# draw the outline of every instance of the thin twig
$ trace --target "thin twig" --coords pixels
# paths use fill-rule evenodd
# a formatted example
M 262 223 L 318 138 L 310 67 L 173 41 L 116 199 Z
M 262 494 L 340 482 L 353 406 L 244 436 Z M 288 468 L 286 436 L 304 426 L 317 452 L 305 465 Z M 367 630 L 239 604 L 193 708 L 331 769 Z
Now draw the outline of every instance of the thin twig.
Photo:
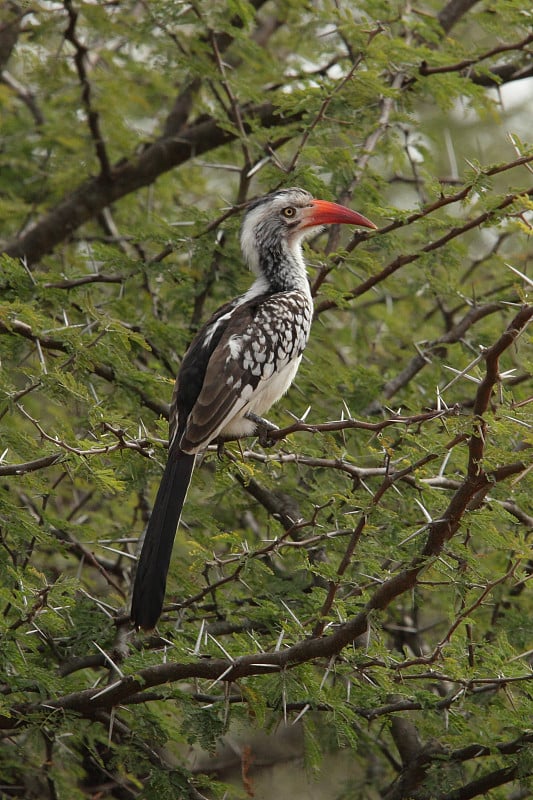
M 76 29 L 78 18 L 78 12 L 74 7 L 72 0 L 64 0 L 64 5 L 68 15 L 68 25 L 64 33 L 65 40 L 70 42 L 75 49 L 74 61 L 82 89 L 82 101 L 86 111 L 89 128 L 98 160 L 100 164 L 101 175 L 105 180 L 110 181 L 112 176 L 112 172 L 104 139 L 101 131 L 99 114 L 92 106 L 92 90 L 86 67 L 86 63 L 89 51 L 86 46 L 82 44 L 78 37 Z

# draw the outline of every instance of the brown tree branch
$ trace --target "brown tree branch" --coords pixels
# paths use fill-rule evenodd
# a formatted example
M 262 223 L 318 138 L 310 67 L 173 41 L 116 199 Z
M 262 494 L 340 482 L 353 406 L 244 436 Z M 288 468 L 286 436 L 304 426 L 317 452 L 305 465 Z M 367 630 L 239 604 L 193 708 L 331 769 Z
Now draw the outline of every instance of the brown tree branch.
M 524 305 L 495 344 L 484 352 L 484 360 L 486 364 L 486 373 L 477 391 L 473 411 L 474 415 L 481 416 L 488 408 L 492 391 L 499 378 L 499 358 L 516 340 L 519 335 L 523 332 L 533 316 L 533 305 Z
M 437 74 L 443 74 L 451 72 L 461 72 L 476 64 L 500 54 L 508 52 L 519 51 L 526 49 L 529 44 L 533 42 L 533 34 L 530 34 L 518 42 L 507 45 L 500 45 L 482 53 L 475 57 L 463 60 L 454 64 L 432 67 L 425 60 L 421 64 L 419 70 L 420 75 L 427 76 Z
M 93 283 L 116 284 L 120 284 L 124 282 L 127 276 L 123 275 L 108 275 L 100 273 L 85 275 L 77 278 L 67 279 L 61 281 L 49 282 L 44 284 L 44 288 L 51 288 L 70 289 Z
M 438 14 L 437 17 L 445 33 L 449 33 L 452 28 L 479 0 L 450 0 Z
M 103 181 L 109 181 L 111 177 L 111 168 L 104 139 L 101 131 L 99 114 L 92 106 L 92 90 L 86 68 L 86 62 L 89 50 L 81 43 L 76 30 L 78 18 L 78 12 L 74 7 L 72 0 L 64 0 L 64 5 L 68 15 L 68 24 L 64 34 L 65 40 L 71 43 L 74 49 L 74 61 L 82 90 L 82 101 L 84 105 L 90 132 L 95 148 L 96 155 L 100 165 L 101 177 Z
M 27 231 L 6 245 L 4 252 L 14 258 L 25 259 L 29 266 L 51 251 L 81 225 L 94 217 L 105 207 L 139 188 L 152 184 L 161 175 L 193 158 L 234 140 L 236 136 L 212 118 L 201 117 L 181 131 L 179 138 L 175 136 L 163 136 L 149 145 L 139 154 L 123 160 L 111 167 L 110 180 L 101 175 L 87 180 L 42 217 Z M 289 118 L 281 116 L 272 102 L 266 102 L 243 109 L 244 128 L 249 133 L 256 124 L 267 129 L 298 120 L 301 116 L 300 112 Z
M 468 475 L 474 478 L 480 474 L 487 429 L 487 424 L 482 415 L 486 412 L 494 388 L 499 378 L 499 358 L 504 351 L 507 350 L 529 323 L 533 315 L 533 306 L 525 305 L 512 321 L 504 333 L 496 343 L 485 352 L 484 357 L 486 365 L 485 375 L 477 391 L 473 408 L 474 420 L 474 430 L 470 440 L 469 451 Z
M 343 419 L 314 424 L 298 419 L 289 426 L 275 430 L 268 431 L 268 440 L 274 442 L 279 441 L 296 432 L 307 432 L 312 434 L 337 432 L 355 429 L 365 430 L 373 432 L 379 432 L 388 427 L 398 425 L 416 425 L 439 418 L 459 414 L 459 408 L 454 407 L 449 409 L 434 410 L 412 415 L 389 414 L 387 418 L 374 422 L 356 419 L 351 417 Z M 271 458 L 266 455 L 265 460 Z
M 0 476 L 4 476 L 23 475 L 27 473 L 39 470 L 53 465 L 64 459 L 65 457 L 63 453 L 56 453 L 56 454 L 45 456 L 26 462 L 15 464 L 0 464 Z
M 492 303 L 472 308 L 449 330 L 437 339 L 426 344 L 393 379 L 386 382 L 381 391 L 381 395 L 386 399 L 391 399 L 398 391 L 404 387 L 425 367 L 431 362 L 431 355 L 442 348 L 460 341 L 474 324 L 485 317 L 502 310 L 505 306 L 501 303 Z M 374 413 L 380 409 L 382 405 L 380 401 L 375 401 L 365 410 L 367 414 Z
M 496 770 L 486 774 L 450 792 L 436 796 L 436 800 L 468 800 L 481 795 L 485 797 L 491 790 L 515 780 L 520 779 L 525 779 L 533 774 L 533 769 L 523 768 L 519 765 L 514 765 Z
M 524 80 L 533 76 L 533 65 L 526 61 L 526 64 L 516 63 L 498 65 L 494 67 L 487 73 L 476 73 L 470 76 L 470 80 L 476 85 L 491 88 L 496 88 L 504 84 L 520 80 Z
M 472 497 L 483 487 L 491 484 L 491 476 L 482 470 L 479 462 L 475 460 L 475 469 L 470 469 L 441 518 L 430 523 L 427 541 L 420 555 L 415 556 L 408 566 L 379 585 L 359 614 L 341 625 L 330 635 L 302 640 L 284 650 L 251 654 L 234 659 L 215 659 L 201 660 L 190 663 L 164 663 L 141 670 L 135 675 L 125 676 L 102 690 L 89 689 L 46 701 L 47 709 L 69 709 L 91 718 L 100 711 L 126 701 L 130 696 L 164 683 L 194 678 L 205 678 L 209 680 L 231 682 L 248 675 L 267 674 L 320 658 L 331 658 L 366 631 L 370 614 L 375 610 L 383 610 L 397 597 L 415 586 L 420 572 L 427 564 L 428 560 L 439 555 L 445 543 L 456 531 Z M 493 363 L 516 339 L 533 315 L 533 306 L 524 306 L 515 317 L 497 342 L 487 352 L 490 378 L 486 380 L 494 385 L 497 378 Z M 18 712 L 27 714 L 28 705 L 14 710 L 11 716 L 0 718 L 0 726 L 11 729 L 18 725 Z M 476 407 L 481 410 L 486 402 L 487 388 L 485 384 L 476 397 Z M 475 451 L 477 446 L 471 437 L 469 448 Z M 513 466 L 515 472 L 523 468 L 522 463 Z M 506 474 L 512 474 L 512 469 L 506 468 Z M 30 706 L 36 711 L 39 704 Z
M 11 320 L 7 322 L 0 320 L 0 334 L 16 334 L 28 340 L 39 344 L 42 348 L 65 353 L 70 353 L 70 349 L 67 343 L 48 335 L 35 333 L 31 327 L 19 320 Z M 124 384 L 137 394 L 143 404 L 157 415 L 168 419 L 168 404 L 150 397 L 143 389 L 124 380 Z M 89 371 L 111 383 L 121 383 L 122 379 L 117 375 L 115 370 L 108 365 L 94 362 Z
M 406 800 L 406 798 L 413 798 L 417 796 L 417 788 L 423 784 L 428 771 L 435 761 L 442 758 L 444 749 L 438 742 L 431 741 L 425 744 L 418 740 L 414 726 L 411 722 L 403 718 L 392 717 L 391 733 L 398 748 L 402 751 L 407 750 L 407 742 L 411 739 L 410 757 L 403 756 L 402 761 L 403 767 L 400 774 L 391 787 L 381 794 L 382 800 Z M 415 751 L 415 744 L 419 745 Z
M 506 195 L 495 207 L 482 213 L 460 225 L 452 227 L 441 237 L 430 242 L 415 252 L 399 255 L 382 270 L 364 281 L 354 289 L 344 295 L 344 301 L 350 301 L 362 295 L 408 264 L 415 262 L 426 254 L 438 250 L 454 239 L 482 225 L 510 206 L 522 196 L 533 197 L 533 187 L 523 191 Z M 452 197 L 443 198 L 427 207 L 422 211 L 409 216 L 405 221 L 395 222 L 379 230 L 378 235 L 409 224 L 427 215 L 437 208 L 463 199 L 473 190 L 473 186 L 469 185 Z M 315 316 L 336 307 L 338 303 L 333 299 L 322 301 L 315 305 Z M 360 242 L 369 237 L 365 232 L 354 236 L 346 249 L 349 253 Z M 522 164 L 533 161 L 533 156 L 527 156 L 517 160 Z

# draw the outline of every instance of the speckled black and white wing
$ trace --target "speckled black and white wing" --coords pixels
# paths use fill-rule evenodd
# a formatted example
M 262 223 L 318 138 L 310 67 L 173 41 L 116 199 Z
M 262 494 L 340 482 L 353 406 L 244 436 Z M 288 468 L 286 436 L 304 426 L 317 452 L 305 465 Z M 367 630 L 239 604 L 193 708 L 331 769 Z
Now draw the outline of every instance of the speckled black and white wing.
M 253 432 L 255 426 L 244 417 L 249 411 L 261 416 L 287 391 L 297 371 L 309 334 L 312 318 L 312 302 L 308 292 L 294 291 L 263 295 L 237 304 L 232 308 L 224 310 L 202 330 L 184 358 L 175 393 L 175 403 L 178 408 L 179 422 L 176 429 L 175 443 L 183 453 L 199 452 L 220 435 L 231 436 L 244 436 Z
M 198 397 L 203 385 L 206 371 L 210 360 L 221 339 L 224 335 L 234 310 L 238 304 L 243 302 L 243 295 L 219 308 L 197 333 L 185 354 L 175 384 L 170 408 L 169 425 L 169 438 L 170 450 L 179 446 L 179 440 L 185 428 L 188 417 Z

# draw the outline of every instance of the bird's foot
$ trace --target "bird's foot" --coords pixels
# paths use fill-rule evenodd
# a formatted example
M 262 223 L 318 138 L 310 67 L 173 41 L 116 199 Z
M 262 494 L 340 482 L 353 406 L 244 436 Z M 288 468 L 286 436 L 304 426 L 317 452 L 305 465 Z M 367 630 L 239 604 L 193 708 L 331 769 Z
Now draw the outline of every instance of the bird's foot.
M 261 445 L 265 447 L 272 445 L 272 440 L 269 434 L 274 431 L 278 431 L 279 427 L 273 423 L 266 419 L 257 415 L 252 412 L 248 412 L 245 416 L 256 425 L 258 438 Z

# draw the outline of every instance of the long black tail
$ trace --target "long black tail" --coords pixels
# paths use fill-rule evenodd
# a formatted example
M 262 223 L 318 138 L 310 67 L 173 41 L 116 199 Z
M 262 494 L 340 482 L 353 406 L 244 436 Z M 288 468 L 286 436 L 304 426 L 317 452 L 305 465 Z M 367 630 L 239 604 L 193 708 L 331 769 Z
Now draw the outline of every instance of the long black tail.
M 147 528 L 141 553 L 139 558 L 133 591 L 131 609 L 131 618 L 136 627 L 149 630 L 154 627 L 160 616 L 164 600 L 166 581 L 175 536 L 195 463 L 195 455 L 180 454 L 176 457 L 170 458 L 165 468 Z

